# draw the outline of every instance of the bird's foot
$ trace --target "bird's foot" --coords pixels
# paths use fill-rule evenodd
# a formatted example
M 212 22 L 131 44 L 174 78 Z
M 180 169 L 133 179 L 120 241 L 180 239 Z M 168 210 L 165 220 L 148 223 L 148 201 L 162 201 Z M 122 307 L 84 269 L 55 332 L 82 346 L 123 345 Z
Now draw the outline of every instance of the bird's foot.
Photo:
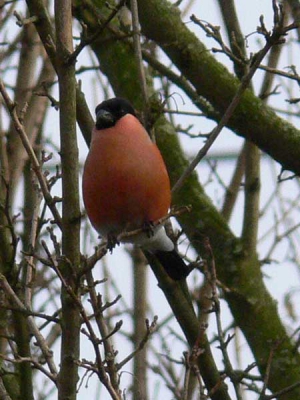
M 190 272 L 194 270 L 195 269 L 196 269 L 202 272 L 203 274 L 204 261 L 202 259 L 198 258 L 194 261 L 189 263 L 187 266 L 190 270 Z
M 154 231 L 154 225 L 152 221 L 148 221 L 144 222 L 144 223 L 142 228 L 144 232 L 147 236 L 149 238 L 153 237 L 155 232 Z
M 120 244 L 120 243 L 117 238 L 117 236 L 113 233 L 109 233 L 107 236 L 107 248 L 112 254 L 112 251 L 116 246 Z

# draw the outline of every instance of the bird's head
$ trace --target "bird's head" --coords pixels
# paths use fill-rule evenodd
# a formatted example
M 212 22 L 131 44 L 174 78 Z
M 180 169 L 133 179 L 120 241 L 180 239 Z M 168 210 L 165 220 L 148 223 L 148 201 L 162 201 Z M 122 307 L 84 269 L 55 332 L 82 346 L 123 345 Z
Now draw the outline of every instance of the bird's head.
M 109 128 L 114 126 L 117 122 L 120 119 L 127 114 L 131 114 L 136 116 L 133 106 L 126 99 L 120 98 L 111 98 L 113 99 L 106 100 L 101 103 L 97 106 L 95 111 L 96 115 L 96 128 L 99 130 Z

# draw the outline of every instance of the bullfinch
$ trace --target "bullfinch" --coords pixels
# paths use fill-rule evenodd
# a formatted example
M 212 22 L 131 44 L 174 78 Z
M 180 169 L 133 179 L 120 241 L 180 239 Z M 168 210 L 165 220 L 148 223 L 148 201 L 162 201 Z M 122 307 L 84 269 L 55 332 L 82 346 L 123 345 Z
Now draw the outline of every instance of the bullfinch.
M 166 167 L 160 152 L 157 147 L 151 140 L 147 132 L 139 120 L 131 104 L 127 100 L 120 98 L 114 98 L 102 102 L 96 108 L 96 123 L 92 133 L 90 149 L 84 166 L 83 179 L 83 198 L 86 211 L 92 225 L 101 236 L 105 238 L 117 237 L 120 233 L 136 230 L 140 232 L 123 240 L 136 244 L 155 255 L 169 276 L 174 280 L 181 280 L 189 274 L 190 268 L 182 259 L 177 252 L 173 242 L 167 235 L 163 225 L 143 230 L 138 228 L 147 226 L 165 216 L 168 212 L 171 202 L 170 182 Z

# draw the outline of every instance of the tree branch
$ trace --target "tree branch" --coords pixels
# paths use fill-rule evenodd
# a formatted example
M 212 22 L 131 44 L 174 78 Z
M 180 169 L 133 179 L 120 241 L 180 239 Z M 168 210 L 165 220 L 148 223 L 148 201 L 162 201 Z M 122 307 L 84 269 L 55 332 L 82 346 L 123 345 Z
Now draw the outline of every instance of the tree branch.
M 60 112 L 60 150 L 62 170 L 62 252 L 64 256 L 60 264 L 60 268 L 64 280 L 77 297 L 80 293 L 76 272 L 80 263 L 80 221 L 78 168 L 78 152 L 76 130 L 76 94 L 75 63 L 70 63 L 69 58 L 73 51 L 72 22 L 72 0 L 63 1 L 55 0 L 56 52 L 56 68 L 58 77 Z M 67 398 L 73 400 L 77 398 L 78 365 L 75 361 L 79 360 L 80 348 L 80 313 L 76 304 L 63 283 L 62 285 L 61 298 L 62 306 L 61 329 L 62 327 L 61 361 L 58 383 L 58 399 L 63 400 Z

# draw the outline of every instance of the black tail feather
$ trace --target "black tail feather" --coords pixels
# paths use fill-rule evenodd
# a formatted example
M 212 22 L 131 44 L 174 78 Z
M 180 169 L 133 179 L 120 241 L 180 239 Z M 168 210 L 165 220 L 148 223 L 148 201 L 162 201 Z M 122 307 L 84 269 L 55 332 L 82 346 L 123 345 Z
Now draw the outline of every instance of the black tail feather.
M 175 249 L 171 251 L 155 251 L 155 255 L 162 265 L 167 273 L 173 280 L 177 281 L 185 278 L 188 276 L 192 269 L 187 265 L 185 263 Z

